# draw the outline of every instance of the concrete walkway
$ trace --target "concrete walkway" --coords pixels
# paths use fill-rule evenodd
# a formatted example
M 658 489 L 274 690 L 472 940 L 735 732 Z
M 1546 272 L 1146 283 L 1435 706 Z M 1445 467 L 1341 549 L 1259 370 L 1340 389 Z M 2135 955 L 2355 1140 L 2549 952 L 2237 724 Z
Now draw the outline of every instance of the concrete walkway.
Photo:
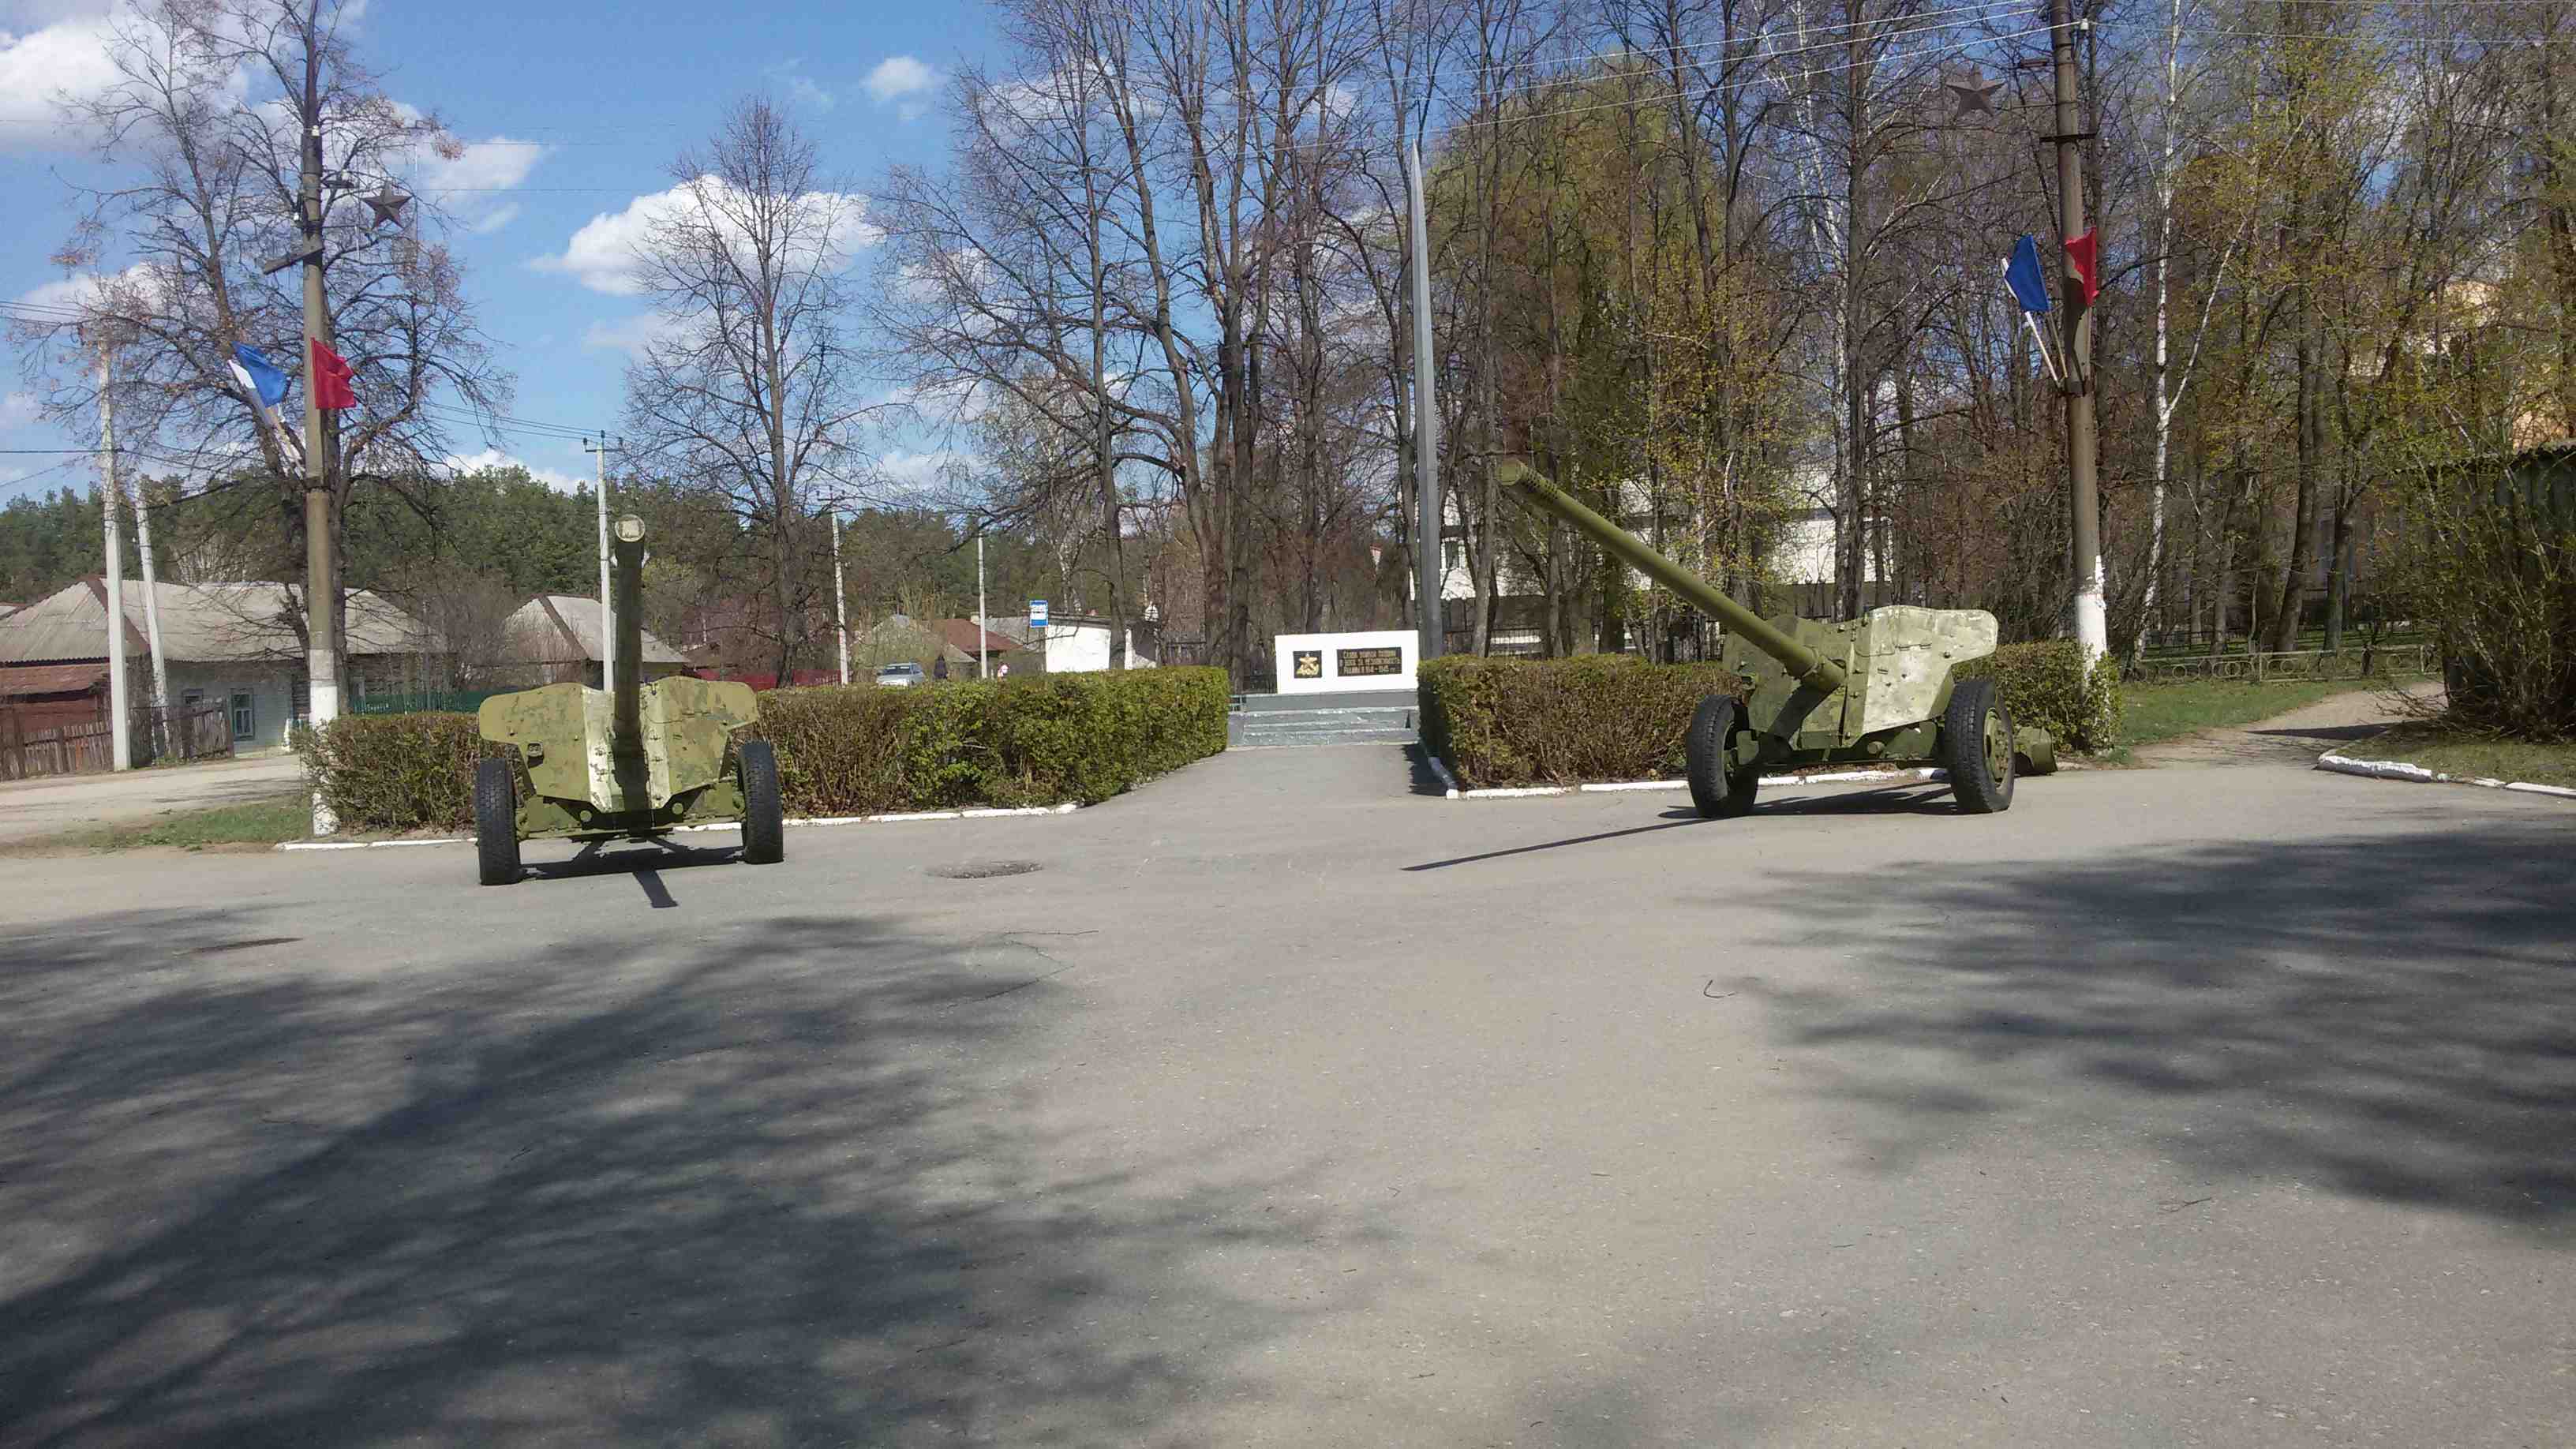
M 2135 749 L 2134 762 L 2144 766 L 2211 766 L 2284 765 L 2300 768 L 2312 768 L 2318 755 L 2341 743 L 2369 737 L 2409 716 L 2407 709 L 2384 690 L 2361 689 L 2245 726 L 2213 729 Z M 2438 698 L 2442 685 L 2429 681 L 2407 686 L 2401 693 L 2415 702 Z
M 2024 781 L 2008 814 L 1962 817 L 1939 786 L 1784 794 L 1737 821 L 1701 822 L 1669 793 L 1454 802 L 1421 796 L 1402 748 L 1355 745 L 1233 752 L 1073 815 L 790 831 L 784 864 L 531 846 L 545 879 L 481 890 L 469 848 L 12 860 L 0 910 L 0 1443 L 90 1449 L 175 1445 L 1211 1446 L 1632 1449 L 1648 1446 L 2561 1445 L 2576 1443 L 2576 978 L 2563 805 L 2499 792 L 2401 790 L 2306 770 L 2092 771 Z
M 261 800 L 298 788 L 303 778 L 300 761 L 292 754 L 265 754 L 232 760 L 116 773 L 44 778 L 0 784 L 0 845 L 59 834 L 91 826 L 147 820 L 164 812 Z

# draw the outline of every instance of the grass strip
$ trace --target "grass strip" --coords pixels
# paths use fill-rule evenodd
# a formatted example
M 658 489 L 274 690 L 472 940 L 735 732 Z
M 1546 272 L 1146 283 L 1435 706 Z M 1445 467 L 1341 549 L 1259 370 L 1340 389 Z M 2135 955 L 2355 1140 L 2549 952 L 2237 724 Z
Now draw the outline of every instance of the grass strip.
M 2247 725 L 2348 693 L 2375 692 L 2385 686 L 2351 681 L 2294 681 L 2255 683 L 2231 680 L 2207 680 L 2160 684 L 2135 684 L 2124 687 L 2120 744 L 2130 748 L 2189 735 L 2202 730 Z
M 2545 744 L 2447 729 L 2437 721 L 2402 723 L 2373 738 L 2338 747 L 2335 752 L 2350 759 L 2400 762 L 2451 775 L 2576 788 L 2576 743 Z
M 152 819 L 89 827 L 52 836 L 15 842 L 8 848 L 11 854 L 54 854 L 80 852 L 110 852 L 149 847 L 197 850 L 217 846 L 269 846 L 310 835 L 312 820 L 310 795 L 298 792 L 257 800 L 164 813 Z

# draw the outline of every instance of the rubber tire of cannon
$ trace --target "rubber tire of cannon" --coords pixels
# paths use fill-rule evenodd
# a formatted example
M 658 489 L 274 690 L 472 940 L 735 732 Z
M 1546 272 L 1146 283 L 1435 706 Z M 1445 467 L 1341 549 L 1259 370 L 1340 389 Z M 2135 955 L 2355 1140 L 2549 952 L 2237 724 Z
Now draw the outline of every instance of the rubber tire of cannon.
M 1698 704 L 1686 736 L 1686 776 L 1694 805 L 1703 818 L 1732 818 L 1746 814 L 1753 806 L 1759 782 L 1758 766 L 1729 772 L 1726 767 L 1726 751 L 1732 737 L 1742 731 L 1743 713 L 1739 701 L 1730 694 L 1711 694 Z
M 485 886 L 508 885 L 522 879 L 521 857 L 517 835 L 515 775 L 508 760 L 487 758 L 477 764 L 474 781 L 474 806 L 479 883 Z
M 775 864 L 783 860 L 783 816 L 777 764 L 773 745 L 765 740 L 744 741 L 739 747 L 741 784 L 744 796 L 741 859 L 750 864 Z
M 1942 744 L 1949 781 L 1961 812 L 1968 814 L 1998 813 L 2011 808 L 2015 778 L 2010 718 L 1991 679 L 1977 678 L 1957 683 L 1942 722 Z M 1999 731 L 2003 737 L 1999 754 L 2000 775 L 1989 758 L 1989 736 Z

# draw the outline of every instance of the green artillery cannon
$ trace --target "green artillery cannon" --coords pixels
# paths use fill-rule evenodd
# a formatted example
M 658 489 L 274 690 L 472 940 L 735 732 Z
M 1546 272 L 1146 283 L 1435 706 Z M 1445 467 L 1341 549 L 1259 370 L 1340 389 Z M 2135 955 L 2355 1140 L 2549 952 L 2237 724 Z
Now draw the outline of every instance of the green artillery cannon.
M 522 840 L 660 840 L 683 825 L 740 820 L 743 861 L 763 865 L 783 860 L 782 812 L 776 754 L 766 740 L 732 741 L 732 734 L 755 720 L 757 702 L 749 685 L 676 676 L 642 684 L 640 606 L 643 524 L 631 515 L 619 519 L 613 548 L 617 670 L 613 692 L 566 682 L 492 697 L 480 705 L 478 727 L 483 740 L 516 747 L 534 793 L 524 801 L 517 798 L 517 773 L 506 759 L 486 759 L 477 766 L 474 795 L 480 882 L 487 886 L 517 881 Z
M 2055 768 L 2053 741 L 2036 727 L 2017 731 L 1990 678 L 1956 679 L 1955 666 L 1991 654 L 1997 642 L 1997 621 L 1986 611 L 1884 606 L 1857 620 L 1829 623 L 1786 615 L 1767 621 L 1561 490 L 1523 463 L 1504 464 L 1503 480 L 1516 484 L 1527 498 L 1726 626 L 1724 665 L 1751 681 L 1747 697 L 1714 693 L 1698 704 L 1686 738 L 1687 780 L 1695 806 L 1703 817 L 1737 816 L 1749 811 L 1764 770 L 1835 763 L 1932 763 L 1946 768 L 1954 796 L 1964 813 L 1983 814 L 2010 808 L 2017 772 L 2048 774 Z

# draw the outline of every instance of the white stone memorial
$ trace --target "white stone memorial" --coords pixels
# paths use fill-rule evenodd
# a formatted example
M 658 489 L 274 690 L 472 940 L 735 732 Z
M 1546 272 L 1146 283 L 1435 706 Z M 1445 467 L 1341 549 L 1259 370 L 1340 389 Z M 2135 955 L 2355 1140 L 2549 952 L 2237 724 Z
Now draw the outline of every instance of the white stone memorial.
M 1274 652 L 1278 692 L 1282 695 L 1380 690 L 1414 691 L 1419 647 L 1417 633 L 1405 630 L 1274 636 Z

